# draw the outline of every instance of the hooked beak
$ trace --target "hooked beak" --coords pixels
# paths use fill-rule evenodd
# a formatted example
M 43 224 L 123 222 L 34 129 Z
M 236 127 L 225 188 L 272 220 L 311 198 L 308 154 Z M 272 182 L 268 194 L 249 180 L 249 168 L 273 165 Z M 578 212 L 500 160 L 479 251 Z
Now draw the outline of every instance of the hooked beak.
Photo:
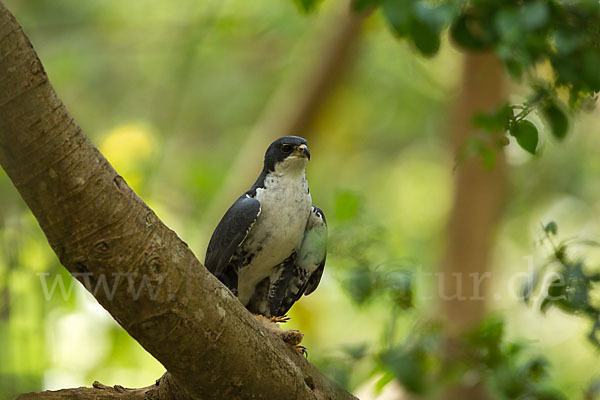
M 305 144 L 301 144 L 297 149 L 295 153 L 298 157 L 307 158 L 309 161 L 310 159 L 310 153 L 307 146 Z

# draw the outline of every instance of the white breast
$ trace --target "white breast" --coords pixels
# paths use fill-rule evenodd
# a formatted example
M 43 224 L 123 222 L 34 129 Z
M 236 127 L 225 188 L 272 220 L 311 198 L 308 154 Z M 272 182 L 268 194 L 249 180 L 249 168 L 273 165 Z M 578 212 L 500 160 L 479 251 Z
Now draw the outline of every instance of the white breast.
M 303 167 L 301 173 L 297 174 L 284 173 L 280 174 L 273 172 L 267 175 L 264 183 L 265 188 L 257 188 L 255 198 L 261 202 L 261 213 L 243 245 L 244 248 L 256 254 L 249 265 L 241 269 L 238 276 L 238 297 L 245 306 L 250 299 L 257 284 L 272 273 L 272 269 L 300 248 L 311 207 L 312 201 L 308 189 Z

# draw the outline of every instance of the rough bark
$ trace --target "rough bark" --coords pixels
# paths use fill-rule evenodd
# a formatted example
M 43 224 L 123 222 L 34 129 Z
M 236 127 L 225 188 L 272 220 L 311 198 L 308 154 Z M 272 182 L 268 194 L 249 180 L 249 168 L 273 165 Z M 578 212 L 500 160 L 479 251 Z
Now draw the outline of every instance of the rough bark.
M 157 398 L 254 399 L 347 399 L 355 398 L 330 382 L 296 351 L 285 345 L 280 339 L 266 331 L 226 288 L 205 269 L 182 240 L 159 220 L 155 214 L 131 189 L 86 137 L 55 93 L 42 66 L 29 41 L 10 12 L 0 2 L 0 163 L 35 216 L 62 265 L 90 290 L 101 305 L 114 317 L 116 321 L 168 370 L 153 393 Z M 134 396 L 136 392 L 114 393 L 110 390 L 93 388 L 113 397 Z M 92 290 L 105 279 L 110 290 Z M 70 398 L 75 394 L 64 392 L 58 398 Z
M 19 396 L 19 400 L 40 399 L 56 400 L 71 399 L 84 399 L 105 400 L 112 399 L 135 400 L 149 399 L 156 398 L 159 386 L 155 385 L 143 388 L 133 389 L 127 388 L 117 385 L 110 387 L 95 381 L 91 388 L 83 387 L 68 389 L 63 389 L 55 391 L 48 391 L 37 393 L 29 393 Z
M 490 270 L 489 264 L 495 228 L 505 201 L 505 164 L 502 150 L 497 149 L 495 166 L 490 170 L 484 168 L 480 158 L 476 157 L 458 165 L 455 175 L 454 186 L 454 199 L 447 230 L 447 247 L 441 271 L 444 280 L 442 289 L 445 296 L 452 297 L 442 300 L 443 317 L 448 327 L 448 356 L 451 360 L 462 352 L 455 339 L 478 322 L 484 316 L 487 296 L 486 283 L 491 279 L 484 277 Z M 499 106 L 504 97 L 504 75 L 502 67 L 494 54 L 466 54 L 463 72 L 462 90 L 456 102 L 453 118 L 453 126 L 451 140 L 452 149 L 457 153 L 474 132 L 472 122 L 473 114 Z M 458 386 L 449 388 L 444 395 L 445 399 L 484 399 L 488 397 L 480 384 L 469 387 Z M 497 148 L 497 144 L 491 145 Z

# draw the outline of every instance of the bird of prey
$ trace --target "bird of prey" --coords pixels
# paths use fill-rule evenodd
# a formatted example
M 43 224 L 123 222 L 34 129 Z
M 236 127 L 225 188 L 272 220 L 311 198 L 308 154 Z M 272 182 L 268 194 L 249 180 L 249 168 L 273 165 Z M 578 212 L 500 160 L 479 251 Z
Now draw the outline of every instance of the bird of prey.
M 250 312 L 272 318 L 283 317 L 294 303 L 304 294 L 308 295 L 314 291 L 319 283 L 323 272 L 326 256 L 327 227 L 324 212 L 313 205 L 305 174 L 305 167 L 310 156 L 306 140 L 295 135 L 276 139 L 266 150 L 263 169 L 253 186 L 238 198 L 227 211 L 214 231 L 208 246 L 205 262 L 205 266 L 238 297 L 240 301 Z

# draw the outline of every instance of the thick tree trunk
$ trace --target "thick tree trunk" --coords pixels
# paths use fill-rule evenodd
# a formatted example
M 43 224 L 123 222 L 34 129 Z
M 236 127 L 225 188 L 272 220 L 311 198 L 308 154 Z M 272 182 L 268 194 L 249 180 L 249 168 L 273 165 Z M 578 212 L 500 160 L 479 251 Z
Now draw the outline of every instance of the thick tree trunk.
M 353 397 L 330 382 L 299 354 L 263 328 L 259 323 L 220 282 L 211 275 L 173 231 L 167 228 L 116 172 L 84 135 L 55 93 L 39 60 L 30 43 L 9 11 L 0 2 L 0 163 L 34 214 L 61 263 L 80 281 L 92 287 L 104 280 L 114 292 L 99 290 L 93 293 L 98 301 L 130 335 L 163 364 L 168 371 L 155 386 L 143 389 L 148 397 L 171 399 L 195 398 L 210 399 L 278 399 L 349 399 Z M 134 392 L 115 393 L 105 388 L 92 388 L 103 396 L 136 398 Z M 58 398 L 69 398 L 77 395 L 64 392 Z
M 459 164 L 455 174 L 454 200 L 447 230 L 447 249 L 441 269 L 443 297 L 441 305 L 448 332 L 447 356 L 451 359 L 461 355 L 462 351 L 456 342 L 456 338 L 479 322 L 485 313 L 487 296 L 486 287 L 490 279 L 490 268 L 489 264 L 495 227 L 505 200 L 505 164 L 502 150 L 497 148 L 498 144 L 491 144 L 495 149 L 496 160 L 494 166 L 490 171 L 484 167 L 480 158 L 476 157 Z M 461 91 L 454 110 L 451 144 L 454 151 L 458 153 L 473 133 L 472 117 L 475 113 L 488 110 L 500 105 L 504 98 L 504 75 L 502 66 L 494 54 L 468 54 L 465 59 Z M 449 388 L 444 395 L 445 400 L 470 399 L 476 400 L 488 398 L 480 384 L 471 387 L 460 386 Z

